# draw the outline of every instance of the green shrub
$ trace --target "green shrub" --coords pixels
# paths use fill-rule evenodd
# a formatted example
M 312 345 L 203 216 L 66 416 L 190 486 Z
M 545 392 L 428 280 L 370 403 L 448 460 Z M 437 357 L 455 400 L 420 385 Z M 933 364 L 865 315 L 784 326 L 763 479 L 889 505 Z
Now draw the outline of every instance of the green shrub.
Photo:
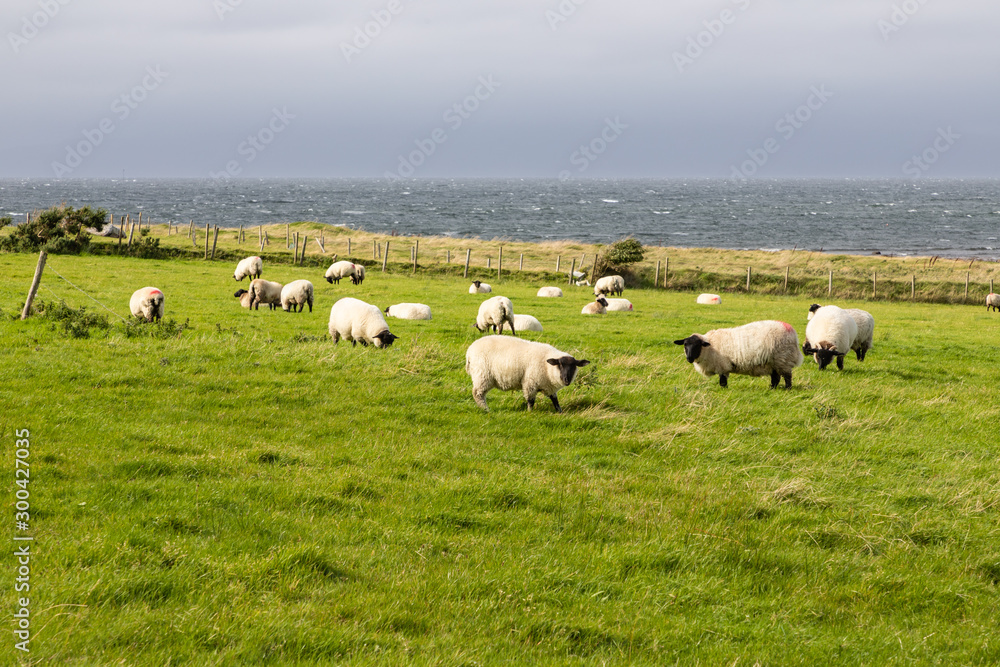
M 11 234 L 0 239 L 0 249 L 15 252 L 35 252 L 43 249 L 52 254 L 78 254 L 89 246 L 90 238 L 87 228 L 93 228 L 99 231 L 103 228 L 108 213 L 103 209 L 92 210 L 88 205 L 78 210 L 68 206 L 58 206 L 46 210 L 29 222 L 16 226 Z
M 92 329 L 103 331 L 108 331 L 110 327 L 109 318 L 104 315 L 87 311 L 85 306 L 75 310 L 62 301 L 58 303 L 39 301 L 32 305 L 32 311 L 37 317 L 51 322 L 54 329 L 59 329 L 68 336 L 74 338 L 89 338 Z

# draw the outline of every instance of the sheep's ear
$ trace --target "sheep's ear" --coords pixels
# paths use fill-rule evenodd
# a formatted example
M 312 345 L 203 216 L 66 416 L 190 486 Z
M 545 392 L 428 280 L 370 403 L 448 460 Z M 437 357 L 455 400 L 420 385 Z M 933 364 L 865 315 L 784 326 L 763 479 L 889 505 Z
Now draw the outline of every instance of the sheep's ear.
M 387 315 L 389 311 L 389 307 L 388 307 L 384 309 L 384 311 Z
M 555 366 L 559 366 L 561 362 L 557 359 L 549 358 L 545 361 L 549 364 Z
M 686 341 L 686 339 L 681 339 L 673 341 L 675 345 L 685 345 Z
M 586 366 L 590 364 L 589 360 L 578 360 L 577 359 L 576 364 L 577 367 L 581 367 Z

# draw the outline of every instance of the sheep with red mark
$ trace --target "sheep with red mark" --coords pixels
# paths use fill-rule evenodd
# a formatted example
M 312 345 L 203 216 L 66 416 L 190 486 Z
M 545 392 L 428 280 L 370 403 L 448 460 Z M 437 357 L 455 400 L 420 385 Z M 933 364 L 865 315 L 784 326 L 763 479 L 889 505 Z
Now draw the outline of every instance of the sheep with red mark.
M 130 300 L 130 311 L 134 317 L 142 318 L 149 322 L 158 321 L 163 317 L 164 311 L 165 298 L 163 292 L 157 288 L 153 287 L 145 287 L 134 292 Z

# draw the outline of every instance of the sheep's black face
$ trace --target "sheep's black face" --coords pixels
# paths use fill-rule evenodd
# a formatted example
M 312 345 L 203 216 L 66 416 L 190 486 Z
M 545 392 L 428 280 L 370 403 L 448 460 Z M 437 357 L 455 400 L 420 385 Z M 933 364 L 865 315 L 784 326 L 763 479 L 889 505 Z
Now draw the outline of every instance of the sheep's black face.
M 604 296 L 600 296 L 595 300 L 605 308 L 608 306 L 608 301 L 606 300 Z
M 675 340 L 674 344 L 684 346 L 685 356 L 689 363 L 693 363 L 700 357 L 703 347 L 709 347 L 710 343 L 699 335 L 692 335 L 684 339 Z
M 247 290 L 241 289 L 234 293 L 234 297 L 238 298 L 247 293 Z
M 824 370 L 838 355 L 837 351 L 831 347 L 825 347 L 820 343 L 820 347 L 812 348 L 807 341 L 803 346 L 803 353 L 809 355 L 814 355 L 820 370 Z
M 808 313 L 807 319 L 811 320 L 816 311 L 821 308 L 820 304 L 815 304 L 815 303 L 810 306 Z
M 558 367 L 561 381 L 564 386 L 568 386 L 575 377 L 577 368 L 589 365 L 589 360 L 577 360 L 573 357 L 568 355 L 558 358 L 550 358 L 545 360 L 549 364 Z
M 329 284 L 333 284 L 333 280 L 332 277 L 327 276 L 325 279 Z
M 386 330 L 373 337 L 381 342 L 381 347 L 384 348 L 391 346 L 394 341 L 400 337 L 391 334 L 388 330 Z

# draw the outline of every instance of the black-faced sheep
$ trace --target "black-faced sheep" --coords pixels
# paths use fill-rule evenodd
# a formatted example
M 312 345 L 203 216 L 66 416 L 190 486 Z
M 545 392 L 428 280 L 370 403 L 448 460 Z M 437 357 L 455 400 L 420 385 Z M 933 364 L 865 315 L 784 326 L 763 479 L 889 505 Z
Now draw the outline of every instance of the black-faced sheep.
M 803 363 L 803 356 L 798 346 L 798 339 L 794 328 L 788 323 L 770 320 L 753 322 L 739 327 L 711 330 L 704 334 L 694 334 L 684 339 L 674 340 L 675 344 L 684 346 L 686 359 L 698 372 L 707 377 L 719 375 L 720 387 L 727 387 L 729 375 L 734 373 L 752 376 L 770 376 L 772 389 L 778 387 L 779 379 L 784 378 L 786 390 L 792 386 L 792 371 Z
M 282 289 L 280 297 L 280 301 L 282 309 L 287 312 L 301 312 L 307 304 L 311 314 L 313 305 L 314 288 L 310 281 L 300 279 L 287 284 Z
M 837 306 L 827 305 L 811 311 L 812 316 L 809 320 L 806 330 L 806 340 L 802 348 L 803 353 L 813 355 L 822 371 L 836 358 L 838 369 L 843 370 L 844 356 L 851 349 L 858 336 L 858 325 L 850 314 Z
M 331 309 L 328 331 L 336 344 L 342 338 L 351 342 L 354 347 L 359 341 L 364 347 L 370 344 L 380 348 L 389 347 L 398 337 L 390 333 L 388 326 L 378 307 L 357 299 L 347 297 L 337 301 Z
M 475 325 L 476 329 L 482 332 L 490 330 L 502 334 L 505 322 L 509 324 L 511 332 L 516 337 L 513 307 L 509 298 L 502 296 L 496 296 L 486 300 L 480 305 Z
M 607 299 L 602 295 L 598 295 L 593 302 L 586 304 L 581 311 L 581 314 L 606 314 L 608 303 Z
M 594 295 L 601 295 L 615 294 L 617 296 L 621 296 L 625 286 L 623 278 L 619 275 L 613 275 L 600 278 L 594 285 Z
M 482 282 L 476 279 L 470 286 L 468 290 L 470 294 L 487 293 L 491 293 L 492 291 L 491 285 Z
M 164 313 L 165 299 L 164 294 L 158 288 L 152 287 L 146 287 L 135 291 L 131 297 L 130 302 L 130 310 L 133 316 L 142 318 L 149 322 L 157 321 L 161 319 Z
M 244 259 L 239 262 L 234 272 L 234 279 L 241 282 L 245 277 L 258 278 L 262 275 L 262 259 L 258 256 L 252 256 Z

